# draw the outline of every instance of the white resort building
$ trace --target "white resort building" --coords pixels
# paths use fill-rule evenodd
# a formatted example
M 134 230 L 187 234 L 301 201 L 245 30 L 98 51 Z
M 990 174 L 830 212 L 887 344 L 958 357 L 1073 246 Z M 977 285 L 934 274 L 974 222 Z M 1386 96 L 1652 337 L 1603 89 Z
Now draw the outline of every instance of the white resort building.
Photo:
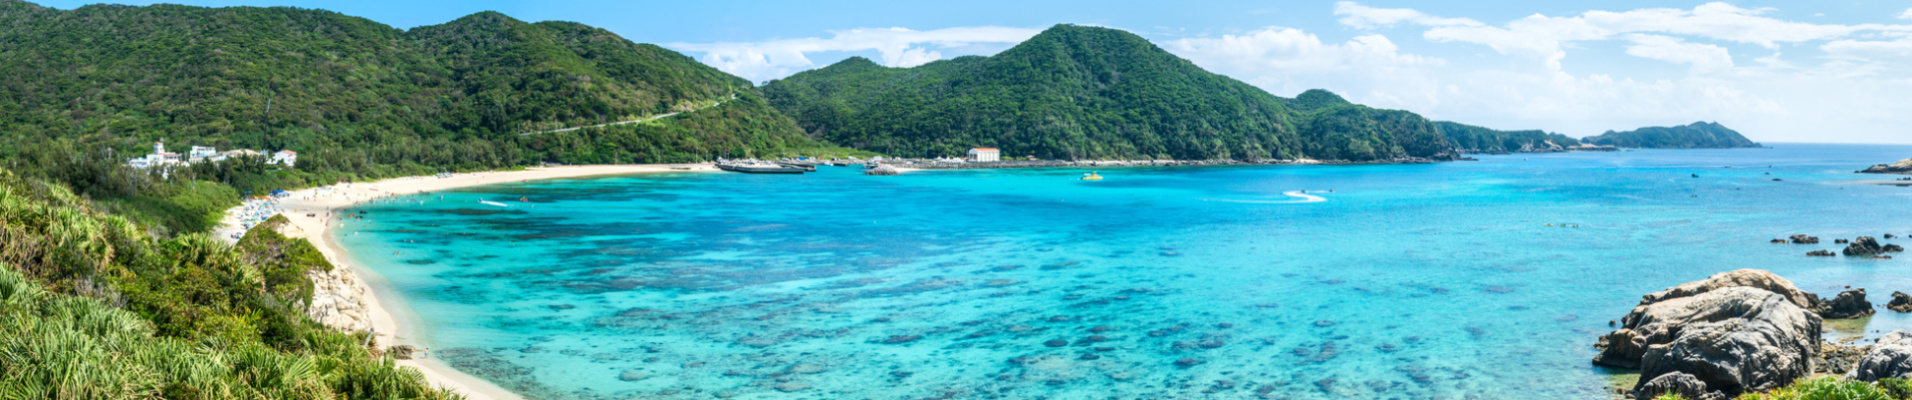
M 282 150 L 273 154 L 272 158 L 267 162 L 271 164 L 278 164 L 289 167 L 294 166 L 297 157 L 297 153 L 289 150 Z
M 1000 161 L 1000 153 L 998 149 L 994 148 L 973 148 L 968 151 L 967 161 Z

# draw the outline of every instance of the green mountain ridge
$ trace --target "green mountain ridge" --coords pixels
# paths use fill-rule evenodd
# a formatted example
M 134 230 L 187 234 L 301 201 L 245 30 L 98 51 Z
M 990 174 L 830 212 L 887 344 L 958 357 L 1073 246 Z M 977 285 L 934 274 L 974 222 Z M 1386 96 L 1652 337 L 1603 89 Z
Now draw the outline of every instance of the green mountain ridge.
M 1505 131 L 1448 121 L 1436 121 L 1435 125 L 1457 150 L 1464 153 L 1504 153 L 1565 151 L 1566 149 L 1581 145 L 1580 141 L 1562 134 L 1533 130 Z
M 1624 132 L 1607 131 L 1603 134 L 1580 139 L 1585 143 L 1599 145 L 1608 145 L 1627 148 L 1693 149 L 1704 148 L 1754 148 L 1763 146 L 1746 138 L 1739 133 L 1715 122 L 1695 122 L 1690 125 L 1666 127 L 1646 127 Z
M 1208 72 L 1127 31 L 1060 24 L 992 57 L 973 56 L 937 61 L 910 68 L 887 68 L 857 57 L 766 84 L 762 89 L 771 104 L 794 118 L 812 137 L 851 147 L 904 156 L 953 156 L 975 146 L 1000 147 L 1006 156 L 1032 155 L 1051 159 L 1322 159 L 1364 161 L 1415 159 L 1450 159 L 1455 155 L 1430 121 L 1405 111 L 1381 110 L 1350 104 L 1325 91 L 1287 100 L 1233 79 Z
M 301 171 L 368 177 L 441 170 L 505 168 L 543 163 L 677 162 L 825 147 L 803 136 L 793 121 L 767 106 L 748 82 L 658 46 L 633 43 L 605 30 L 567 22 L 525 23 L 494 12 L 479 13 L 442 24 L 403 30 L 330 11 L 288 8 L 93 5 L 65 11 L 14 0 L 0 0 L 0 68 L 13 73 L 0 79 L 0 133 L 11 145 L 0 146 L 0 157 L 22 157 L 26 147 L 63 146 L 94 152 L 112 148 L 116 157 L 141 154 L 159 139 L 173 146 L 199 145 L 299 151 Z M 707 105 L 732 96 L 741 97 L 720 107 L 737 121 L 679 118 L 601 129 L 593 143 L 516 133 L 634 119 Z

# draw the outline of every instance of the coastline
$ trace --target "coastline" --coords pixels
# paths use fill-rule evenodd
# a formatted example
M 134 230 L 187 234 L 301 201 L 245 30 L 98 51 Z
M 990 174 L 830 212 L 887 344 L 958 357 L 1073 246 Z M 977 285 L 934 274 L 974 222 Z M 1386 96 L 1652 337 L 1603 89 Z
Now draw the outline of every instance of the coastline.
M 942 162 L 912 159 L 882 161 L 883 165 L 890 166 L 902 172 L 930 170 L 981 169 L 1043 168 L 1093 168 L 1202 166 L 1267 166 L 1290 165 L 1368 165 L 1391 164 L 1428 164 L 1452 161 L 1472 161 L 1461 156 L 1451 159 L 1404 157 L 1391 159 L 1358 161 L 1301 159 L 1285 160 L 1242 160 L 1224 159 L 1202 160 L 1090 160 L 1078 161 L 1056 160 L 1040 160 L 1028 161 L 1016 160 L 969 162 Z
M 502 171 L 456 174 L 445 177 L 409 177 L 388 179 L 369 183 L 352 183 L 296 190 L 279 200 L 281 213 L 292 222 L 285 233 L 290 237 L 301 237 L 310 241 L 335 268 L 335 272 L 350 276 L 347 280 L 357 294 L 345 296 L 355 298 L 366 312 L 365 318 L 377 336 L 377 342 L 384 347 L 402 344 L 422 345 L 407 338 L 415 327 L 399 314 L 411 312 L 381 275 L 362 267 L 334 238 L 327 211 L 353 206 L 363 202 L 387 197 L 475 186 L 522 181 L 647 173 L 717 171 L 708 164 L 642 164 L 544 167 L 513 171 Z M 519 399 L 523 398 L 490 382 L 461 372 L 435 359 L 428 358 L 415 360 L 396 360 L 397 365 L 408 366 L 422 373 L 430 384 L 452 390 L 472 400 L 495 399 Z M 244 207 L 228 210 L 225 222 L 237 221 L 234 212 Z M 228 234 L 233 226 L 221 226 L 216 234 Z

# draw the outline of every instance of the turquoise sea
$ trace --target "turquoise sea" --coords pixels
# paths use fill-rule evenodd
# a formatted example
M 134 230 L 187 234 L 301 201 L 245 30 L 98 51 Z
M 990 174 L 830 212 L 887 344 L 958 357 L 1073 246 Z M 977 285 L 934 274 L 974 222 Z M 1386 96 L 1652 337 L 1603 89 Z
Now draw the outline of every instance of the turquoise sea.
M 930 171 L 878 178 L 831 166 L 803 176 L 687 173 L 538 181 L 424 194 L 360 206 L 369 216 L 335 232 L 344 245 L 402 295 L 419 329 L 406 339 L 429 346 L 433 356 L 533 399 L 787 399 L 1333 399 L 1605 399 L 1612 376 L 1589 364 L 1594 341 L 1646 293 L 1736 268 L 1767 268 L 1826 298 L 1848 285 L 1868 288 L 1875 304 L 1912 287 L 1912 257 L 1889 260 L 1804 257 L 1838 238 L 1912 234 L 1912 188 L 1840 183 L 1885 177 L 1853 174 L 1867 165 L 1912 157 L 1912 146 L 1775 144 L 1774 148 L 1480 156 L 1478 161 L 1407 165 L 1131 168 L 1101 170 L 1104 182 L 1077 181 L 1084 169 Z M 1912 317 L 1886 311 L 1830 334 L 1848 336 L 1912 327 Z M 1767 241 L 1797 233 L 1820 235 L 1823 245 L 1773 245 Z M 1282 193 L 1301 189 L 1327 200 L 1308 203 Z

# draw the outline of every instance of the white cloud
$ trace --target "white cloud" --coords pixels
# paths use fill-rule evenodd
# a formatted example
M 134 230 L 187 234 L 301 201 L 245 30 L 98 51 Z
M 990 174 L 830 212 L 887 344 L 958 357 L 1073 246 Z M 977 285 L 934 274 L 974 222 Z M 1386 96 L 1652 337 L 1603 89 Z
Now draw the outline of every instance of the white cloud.
M 1897 17 L 1900 19 L 1912 19 L 1912 8 L 1908 8 L 1907 10 L 1902 13 Z
M 1369 35 L 1359 36 L 1340 44 L 1323 43 L 1317 36 L 1298 29 L 1279 27 L 1269 27 L 1242 35 L 1224 35 L 1218 38 L 1188 38 L 1162 43 L 1170 51 L 1211 69 L 1268 74 L 1312 73 L 1422 65 L 1438 65 L 1442 63 L 1440 59 L 1400 53 L 1398 47 L 1383 35 Z
M 1481 22 L 1465 18 L 1444 18 L 1432 16 L 1413 9 L 1385 9 L 1364 6 L 1352 1 L 1342 1 L 1335 4 L 1334 14 L 1345 16 L 1338 21 L 1347 26 L 1365 29 L 1394 26 L 1403 23 L 1409 23 L 1428 26 L 1482 26 Z
M 1625 39 L 1633 43 L 1626 48 L 1626 53 L 1638 57 L 1691 65 L 1697 71 L 1715 71 L 1733 67 L 1733 61 L 1727 49 L 1716 45 L 1706 44 L 1688 43 L 1678 38 L 1658 35 L 1636 34 L 1628 34 Z
M 929 47 L 948 48 L 982 44 L 1013 44 L 1026 40 L 1041 31 L 1036 29 L 985 26 L 981 27 L 960 27 L 921 31 L 899 28 L 876 29 L 864 28 L 836 31 L 831 38 L 808 38 L 782 39 L 757 42 L 677 43 L 666 46 L 690 52 L 702 52 L 701 61 L 718 69 L 756 81 L 783 77 L 795 72 L 818 67 L 806 55 L 811 53 L 834 52 L 877 51 L 881 64 L 892 67 L 910 67 L 941 59 L 943 54 Z

